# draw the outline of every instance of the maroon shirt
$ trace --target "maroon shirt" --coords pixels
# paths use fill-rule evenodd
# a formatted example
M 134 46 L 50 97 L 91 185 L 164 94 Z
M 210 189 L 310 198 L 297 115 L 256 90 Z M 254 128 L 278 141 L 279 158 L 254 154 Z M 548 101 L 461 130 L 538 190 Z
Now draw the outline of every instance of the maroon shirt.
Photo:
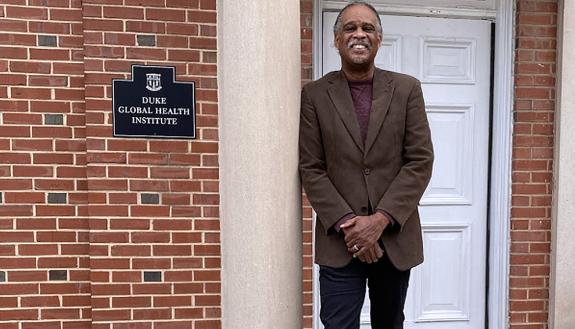
M 348 81 L 349 86 L 356 114 L 360 129 L 362 140 L 365 143 L 368 128 L 371 109 L 372 101 L 372 95 L 373 79 L 363 81 Z

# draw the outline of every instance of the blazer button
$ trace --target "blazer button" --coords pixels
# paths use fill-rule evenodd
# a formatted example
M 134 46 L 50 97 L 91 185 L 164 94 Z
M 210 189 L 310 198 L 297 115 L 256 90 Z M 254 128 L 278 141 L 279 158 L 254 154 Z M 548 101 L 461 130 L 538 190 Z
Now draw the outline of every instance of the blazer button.
M 366 208 L 368 207 L 361 207 L 360 210 L 362 213 L 362 214 L 366 214 L 368 209 Z
M 364 171 L 364 175 L 370 175 L 371 171 L 371 169 L 369 168 L 365 168 Z

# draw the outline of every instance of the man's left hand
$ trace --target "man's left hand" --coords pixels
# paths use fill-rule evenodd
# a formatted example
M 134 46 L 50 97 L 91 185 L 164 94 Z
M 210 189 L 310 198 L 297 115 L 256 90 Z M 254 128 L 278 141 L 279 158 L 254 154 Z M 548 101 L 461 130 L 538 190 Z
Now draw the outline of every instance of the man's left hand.
M 345 241 L 349 252 L 354 254 L 354 257 L 361 257 L 375 244 L 387 226 L 391 221 L 387 216 L 377 211 L 375 214 L 368 216 L 357 216 L 347 221 L 340 226 L 345 234 Z

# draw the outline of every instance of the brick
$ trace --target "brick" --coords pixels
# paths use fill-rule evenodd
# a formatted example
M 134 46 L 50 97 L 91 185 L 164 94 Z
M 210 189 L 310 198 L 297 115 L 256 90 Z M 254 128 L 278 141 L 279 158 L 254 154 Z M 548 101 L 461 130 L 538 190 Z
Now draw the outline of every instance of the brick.
M 185 35 L 188 36 L 194 35 L 198 35 L 199 28 L 197 24 L 183 23 L 176 23 L 168 22 L 166 25 L 166 33 L 171 34 Z
M 77 267 L 78 263 L 77 258 L 73 257 L 50 257 L 42 257 L 38 258 L 38 268 L 52 268 L 73 267 Z M 57 290 L 57 286 L 53 287 Z
M 126 52 L 126 57 L 129 59 L 137 59 L 158 60 L 166 60 L 167 56 L 167 53 L 165 49 L 138 48 L 128 48 Z
M 150 20 L 173 21 L 178 21 L 182 22 L 186 20 L 186 12 L 182 10 L 176 9 L 166 9 L 146 8 L 146 20 Z
M 195 305 L 198 306 L 219 306 L 221 302 L 220 301 L 220 297 L 216 295 L 197 295 L 199 296 L 195 296 Z
M 32 19 L 43 20 L 48 18 L 48 10 L 45 8 L 23 7 L 6 6 L 5 9 L 6 15 L 7 17 L 23 19 Z
M 183 245 L 153 245 L 153 256 L 188 256 L 192 255 L 192 250 L 191 246 Z
M 0 21 L 0 30 L 8 32 L 27 32 L 27 26 L 26 21 L 8 19 L 4 18 Z
M 143 284 L 136 284 L 132 285 L 132 292 L 134 295 L 138 295 L 142 294 L 147 295 L 154 294 L 152 295 L 163 294 L 171 294 L 171 285 L 163 283 L 147 283 Z
M 39 138 L 72 138 L 73 136 L 72 129 L 68 127 L 55 127 L 32 127 L 32 137 Z
M 162 197 L 162 204 L 171 205 L 186 205 L 190 204 L 190 196 L 187 194 L 163 194 Z
M 171 314 L 171 310 L 166 308 L 160 309 L 153 308 L 151 309 L 140 309 L 134 310 L 134 319 L 141 320 L 153 320 L 170 319 L 172 315 Z M 158 328 L 158 324 L 163 323 L 164 322 L 155 322 L 154 327 Z
M 192 229 L 192 222 L 191 220 L 179 219 L 175 221 L 176 220 L 169 220 L 155 219 L 153 223 L 153 226 L 154 230 L 160 230 L 183 231 L 188 231 Z
M 186 8 L 198 8 L 199 2 L 199 0 L 166 0 L 166 7 Z
M 104 43 L 107 45 L 114 45 L 131 46 L 135 45 L 136 40 L 134 35 L 133 34 L 121 33 L 105 33 L 104 36 Z
M 114 271 L 116 272 L 112 272 L 112 281 L 117 283 L 118 282 L 141 282 L 142 280 L 142 273 L 138 271 Z
M 215 23 L 216 21 L 216 12 L 205 11 L 189 10 L 187 13 L 188 17 L 188 21 L 192 22 L 203 23 Z
M 165 217 L 169 216 L 170 212 L 170 207 L 166 206 L 130 206 L 130 212 L 131 216 L 142 217 Z
M 16 297 L 0 297 L 0 308 L 17 308 L 18 306 L 18 298 Z M 6 327 L 6 329 L 10 328 L 11 329 L 17 329 L 18 325 L 17 323 L 14 323 L 15 327 Z M 1 278 L 0 282 L 4 282 Z M 3 325 L 9 325 L 5 323 L 4 323 Z M 0 328 L 5 328 L 1 326 L 0 324 Z M 0 274 L 1 277 L 4 274 Z
M 167 269 L 171 267 L 171 260 L 168 258 L 155 258 L 145 259 L 147 258 L 137 259 L 136 258 L 132 260 L 132 264 L 134 269 Z
M 197 321 L 193 322 L 191 321 L 172 321 L 168 322 L 158 322 L 155 329 L 169 329 L 186 328 L 190 328 L 192 327 L 192 323 L 197 323 Z
M 52 20 L 78 22 L 82 20 L 82 11 L 75 8 L 70 9 L 66 8 L 51 8 L 50 11 L 50 16 Z M 51 1 L 50 4 L 52 5 L 54 1 Z M 66 1 L 60 0 L 64 3 Z M 65 5 L 61 7 L 67 7 Z
M 101 19 L 85 18 L 83 21 L 84 29 L 94 31 L 123 31 L 123 22 L 120 20 L 105 19 Z
M 141 196 L 141 203 L 144 204 L 159 204 L 159 194 L 142 193 Z
M 154 35 L 137 35 L 137 45 L 140 46 L 155 46 L 156 44 L 156 36 Z
M 209 10 L 216 10 L 216 1 L 212 0 L 200 0 L 200 9 Z M 313 6 L 311 9 L 309 8 L 308 7 L 306 11 L 306 8 L 302 6 L 302 11 L 312 12 L 313 10 Z
M 128 7 L 109 7 L 105 6 L 103 9 L 103 16 L 107 18 L 111 18 L 134 19 L 144 19 L 144 9 L 140 8 Z
M 161 282 L 162 280 L 162 272 L 158 271 L 146 271 L 143 273 L 144 277 L 144 282 Z
M 190 64 L 188 67 L 188 73 L 192 75 L 207 76 L 213 76 L 217 75 L 217 66 L 212 64 Z
M 32 48 L 30 51 L 30 59 L 43 60 L 68 60 L 72 59 L 70 51 L 66 49 L 36 49 Z
M 59 76 L 29 76 L 28 79 L 28 85 L 30 86 L 53 87 L 66 87 L 68 84 L 68 77 Z
M 126 32 L 141 32 L 146 33 L 161 34 L 165 33 L 166 29 L 166 23 L 162 22 L 158 22 L 136 21 L 126 21 Z
M 8 281 L 13 282 L 33 282 L 46 281 L 47 279 L 47 272 L 45 271 L 10 271 L 12 272 L 8 272 Z
M 190 37 L 190 48 L 199 49 L 205 49 L 216 50 L 217 46 L 217 41 L 215 38 L 195 37 Z
M 33 207 L 30 205 L 2 205 L 2 207 L 0 207 L 0 216 L 31 216 L 33 213 Z
M 219 204 L 219 195 L 215 194 L 212 195 L 208 194 L 194 194 L 193 197 L 193 204 L 198 205 L 215 205 Z
M 201 208 L 199 207 L 176 206 L 175 206 L 174 206 L 171 213 L 172 217 L 187 217 L 185 218 L 194 217 L 200 217 L 201 215 Z
M 190 173 L 189 168 L 166 167 L 154 167 L 150 168 L 150 178 L 167 178 L 182 179 L 186 179 L 190 178 Z
M 202 36 L 213 37 L 217 37 L 217 27 L 214 25 L 201 25 L 200 28 L 200 35 Z
M 90 241 L 93 243 L 126 243 L 129 241 L 129 237 L 128 233 L 124 232 L 92 232 L 90 235 Z
M 203 309 L 201 308 L 177 308 L 175 312 L 175 318 L 178 319 L 190 319 L 188 318 L 198 319 L 203 317 Z
M 44 117 L 44 124 L 49 125 L 63 125 L 64 123 L 64 119 L 63 115 L 55 114 L 45 114 Z
M 127 307 L 131 308 L 140 307 L 151 307 L 151 297 L 140 297 L 130 296 L 128 297 L 112 297 L 112 307 L 117 308 L 123 308 Z M 131 327 L 125 326 L 126 329 L 133 327 L 133 323 Z M 116 326 L 118 324 L 115 324 L 115 328 Z
M 7 74 L 0 74 L 0 85 L 13 85 L 11 86 L 18 85 L 26 85 L 26 77 L 25 75 Z M 9 114 L 7 113 L 6 112 L 5 117 Z
M 35 245 L 25 244 L 20 244 L 18 247 L 18 254 L 23 256 L 30 255 L 53 255 L 58 253 L 58 246 L 55 244 L 39 244 Z
M 32 309 L 19 309 L 17 310 L 0 310 L 0 318 L 6 319 L 17 320 L 33 320 L 38 319 L 38 310 Z
M 76 232 L 56 231 L 51 231 L 47 232 L 36 232 L 36 238 L 37 242 L 77 242 L 77 236 Z
M 16 250 L 15 246 L 11 245 L 0 245 L 0 256 L 13 256 L 16 254 Z
M 128 310 L 105 310 L 95 309 L 92 311 L 93 319 L 96 321 L 107 321 L 126 320 L 130 320 L 130 311 Z
M 194 255 L 199 256 L 219 256 L 220 254 L 220 249 L 219 245 L 218 245 L 197 244 L 199 245 L 194 245 Z
M 123 246 L 117 245 L 111 247 L 111 255 L 114 256 L 151 256 L 151 248 L 148 246 Z
M 167 164 L 168 160 L 168 155 L 164 154 L 144 153 L 130 153 L 128 156 L 128 163 L 131 164 Z
M 202 259 L 200 258 L 188 257 L 183 258 L 175 258 L 173 262 L 175 269 L 181 269 L 200 268 L 204 265 Z M 166 281 L 181 281 L 179 280 L 174 280 L 177 278 L 182 278 L 180 272 L 173 272 L 173 275 L 166 273 Z M 191 276 L 185 274 L 182 281 L 190 281 Z
M 46 199 L 44 193 L 40 192 L 5 192 L 5 203 L 17 203 L 24 204 L 28 203 L 32 204 L 37 203 L 44 203 Z
M 77 294 L 81 293 L 84 294 L 90 292 L 90 283 L 40 283 L 40 290 L 41 294 Z
M 128 204 L 137 203 L 137 195 L 135 194 L 121 193 L 109 193 L 108 198 L 109 205 L 110 204 Z M 99 201 L 93 201 L 90 203 L 106 203 L 106 199 L 105 194 L 100 194 L 98 200 Z M 91 197 L 94 195 L 92 194 L 89 196 Z
M 221 321 L 219 320 L 200 320 L 195 322 L 195 328 L 202 329 L 221 329 Z
M 130 180 L 129 187 L 131 191 L 155 191 L 159 192 L 163 191 L 167 191 L 169 185 L 167 181 L 163 180 L 162 181 L 156 180 Z

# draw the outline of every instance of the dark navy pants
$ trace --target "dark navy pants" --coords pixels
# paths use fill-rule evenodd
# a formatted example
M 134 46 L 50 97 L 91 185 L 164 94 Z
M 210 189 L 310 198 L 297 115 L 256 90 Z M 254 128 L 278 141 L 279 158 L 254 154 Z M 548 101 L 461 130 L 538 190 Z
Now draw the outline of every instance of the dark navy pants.
M 371 325 L 373 329 L 403 329 L 404 316 L 403 312 L 409 279 L 410 271 L 399 271 L 392 265 L 386 254 L 376 263 L 370 264 L 363 263 L 356 259 L 343 268 L 333 268 L 325 266 L 320 266 L 320 289 L 321 303 L 320 318 L 326 329 L 358 329 L 360 324 L 360 315 L 365 295 L 366 281 L 368 286 L 371 309 Z

